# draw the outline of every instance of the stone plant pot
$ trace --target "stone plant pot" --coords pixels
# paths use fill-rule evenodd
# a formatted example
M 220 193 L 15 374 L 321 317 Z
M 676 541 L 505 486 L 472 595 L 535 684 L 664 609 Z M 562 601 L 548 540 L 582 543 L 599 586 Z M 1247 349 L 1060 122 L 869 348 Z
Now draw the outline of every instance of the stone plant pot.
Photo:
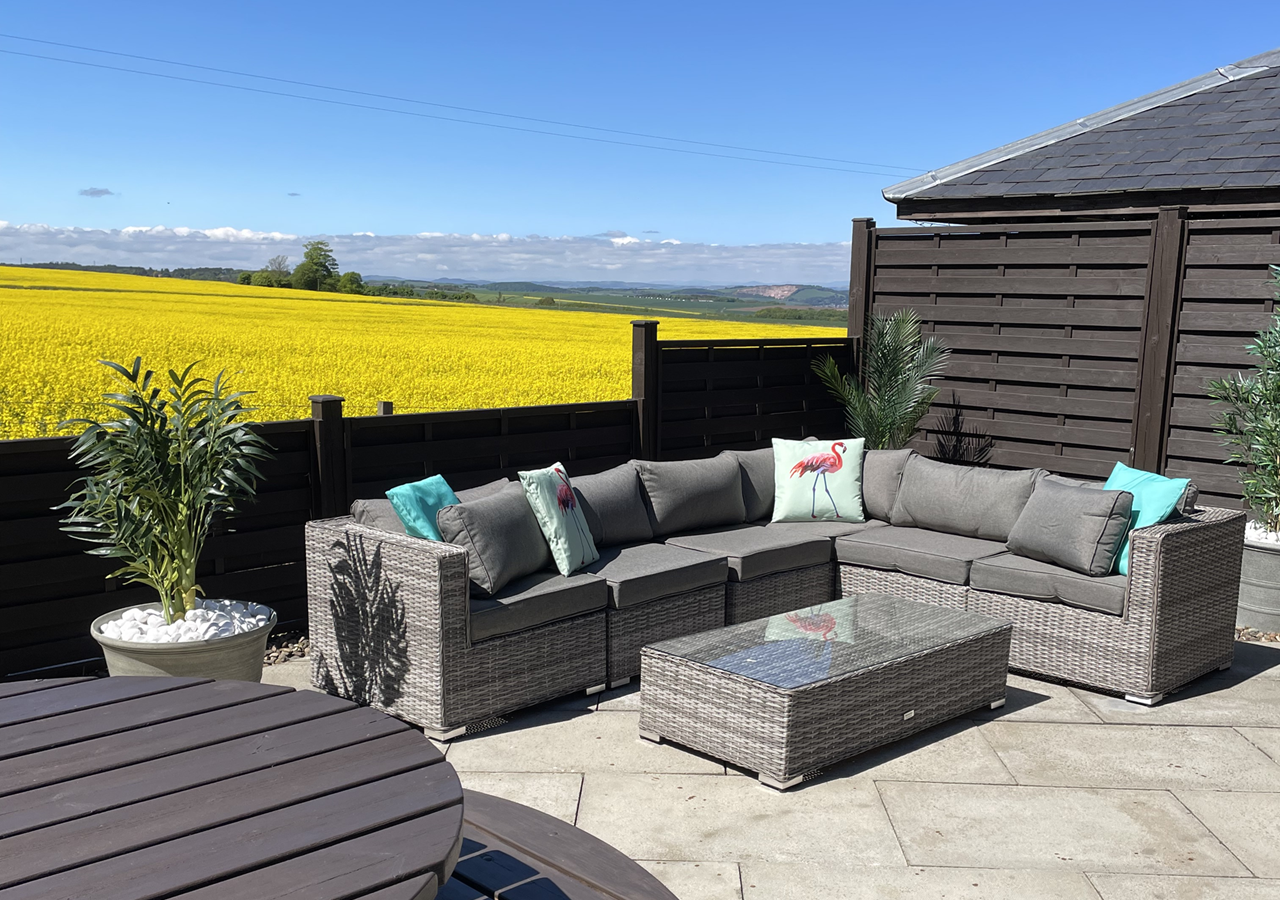
M 124 608 L 100 616 L 91 624 L 91 635 L 102 647 L 110 676 L 160 675 L 260 682 L 267 639 L 277 623 L 275 610 L 266 624 L 250 632 L 198 641 L 170 643 L 149 643 L 117 640 L 104 635 L 101 630 L 102 623 L 121 617 Z M 156 602 L 137 606 L 143 609 L 160 610 L 160 604 Z
M 1280 545 L 1246 540 L 1243 555 L 1236 626 L 1251 628 L 1263 632 L 1280 632 Z

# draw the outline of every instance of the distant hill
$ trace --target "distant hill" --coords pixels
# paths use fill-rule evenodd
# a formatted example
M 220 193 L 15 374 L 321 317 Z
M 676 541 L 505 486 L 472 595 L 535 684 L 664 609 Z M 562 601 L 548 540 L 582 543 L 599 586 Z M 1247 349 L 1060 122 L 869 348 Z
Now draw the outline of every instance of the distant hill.
M 88 265 L 69 262 L 44 262 L 42 263 L 18 264 L 14 267 L 98 272 L 112 274 L 123 274 L 150 277 L 167 277 L 192 280 L 205 280 L 231 282 L 236 282 L 240 273 L 245 270 L 220 267 L 169 268 L 155 269 L 148 267 L 109 265 Z

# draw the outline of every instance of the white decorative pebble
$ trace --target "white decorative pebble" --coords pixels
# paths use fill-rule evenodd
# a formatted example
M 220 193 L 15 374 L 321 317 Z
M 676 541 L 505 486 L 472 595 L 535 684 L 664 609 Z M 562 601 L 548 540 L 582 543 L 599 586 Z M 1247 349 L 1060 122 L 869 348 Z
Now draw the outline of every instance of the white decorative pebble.
M 1246 523 L 1246 538 L 1251 541 L 1274 544 L 1280 545 L 1280 533 L 1266 531 L 1261 525 L 1254 521 L 1250 521 Z
M 125 610 L 119 618 L 103 623 L 100 630 L 106 637 L 118 640 L 147 643 L 175 643 L 230 636 L 255 630 L 266 625 L 270 618 L 270 609 L 260 604 L 198 598 L 194 609 L 187 612 L 183 619 L 167 625 L 159 611 L 136 608 Z

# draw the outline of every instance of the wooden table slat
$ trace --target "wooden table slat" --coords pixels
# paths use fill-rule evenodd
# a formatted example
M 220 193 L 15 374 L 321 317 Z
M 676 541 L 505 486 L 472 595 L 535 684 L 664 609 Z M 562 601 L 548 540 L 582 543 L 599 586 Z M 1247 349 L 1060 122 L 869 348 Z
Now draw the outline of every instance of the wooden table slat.
M 504 899 L 510 897 L 519 900 L 523 897 L 543 900 L 620 900 L 614 895 L 599 891 L 584 882 L 544 865 L 542 861 L 498 839 L 472 828 L 464 820 L 463 831 L 464 843 L 477 842 L 482 849 L 470 856 L 460 859 L 452 880 L 479 890 L 482 897 Z M 631 863 L 624 857 L 621 861 Z
M 0 801 L 0 838 L 203 785 L 389 735 L 411 731 L 406 724 L 368 708 L 358 708 L 166 757 L 20 793 Z
M 356 897 L 372 900 L 420 898 L 427 900 L 436 896 L 437 875 L 426 871 L 430 860 L 445 859 L 450 855 L 458 838 L 445 842 L 441 835 L 457 834 L 462 821 L 461 806 L 452 806 L 245 874 L 176 896 L 173 900 L 339 900 Z M 352 873 L 353 860 L 368 860 L 358 873 Z M 362 887 L 380 889 L 371 894 L 357 893 Z M 409 892 L 416 885 L 418 893 Z M 431 891 L 423 893 L 428 884 Z
M 88 675 L 81 677 L 73 677 L 14 682 L 8 682 L 0 683 L 0 699 L 6 698 L 92 680 Z
M 206 683 L 211 679 L 144 677 L 104 678 L 61 686 L 48 691 L 21 694 L 0 700 L 0 726 L 11 725 L 121 701 L 132 698 L 185 689 L 194 685 Z
M 456 777 L 449 768 L 434 765 L 444 760 L 439 751 L 414 731 L 405 732 L 195 788 L 29 832 L 0 842 L 0 887 L 6 887 L 47 874 L 79 866 L 286 807 L 413 770 L 438 769 L 438 773 L 421 772 L 425 780 Z
M 149 900 L 214 882 L 409 819 L 449 806 L 457 806 L 460 815 L 461 792 L 456 775 L 422 785 L 422 771 L 413 771 L 245 819 L 87 866 L 0 890 L 0 900 L 47 900 L 51 897 L 73 897 L 77 900 Z
M 238 681 L 215 681 L 190 687 L 186 689 L 99 706 L 21 724 L 0 727 L 0 759 L 130 730 L 290 692 L 292 688 Z
M 355 704 L 318 692 L 305 691 L 281 694 L 228 709 L 219 710 L 157 725 L 0 761 L 0 796 L 119 767 L 154 759 L 355 708 Z M 128 680 L 107 678 L 102 681 Z

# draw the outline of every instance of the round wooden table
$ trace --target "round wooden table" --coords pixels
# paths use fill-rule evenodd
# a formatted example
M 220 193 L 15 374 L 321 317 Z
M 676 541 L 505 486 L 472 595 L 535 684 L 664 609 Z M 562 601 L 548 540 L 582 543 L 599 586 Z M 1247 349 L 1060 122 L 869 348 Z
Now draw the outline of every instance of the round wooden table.
M 311 900 L 430 900 L 451 876 L 462 846 L 463 794 L 456 772 L 421 734 L 387 715 L 325 694 L 246 682 L 152 677 L 115 677 L 0 683 L 0 900 L 71 898 L 78 900 L 268 900 L 287 897 Z

